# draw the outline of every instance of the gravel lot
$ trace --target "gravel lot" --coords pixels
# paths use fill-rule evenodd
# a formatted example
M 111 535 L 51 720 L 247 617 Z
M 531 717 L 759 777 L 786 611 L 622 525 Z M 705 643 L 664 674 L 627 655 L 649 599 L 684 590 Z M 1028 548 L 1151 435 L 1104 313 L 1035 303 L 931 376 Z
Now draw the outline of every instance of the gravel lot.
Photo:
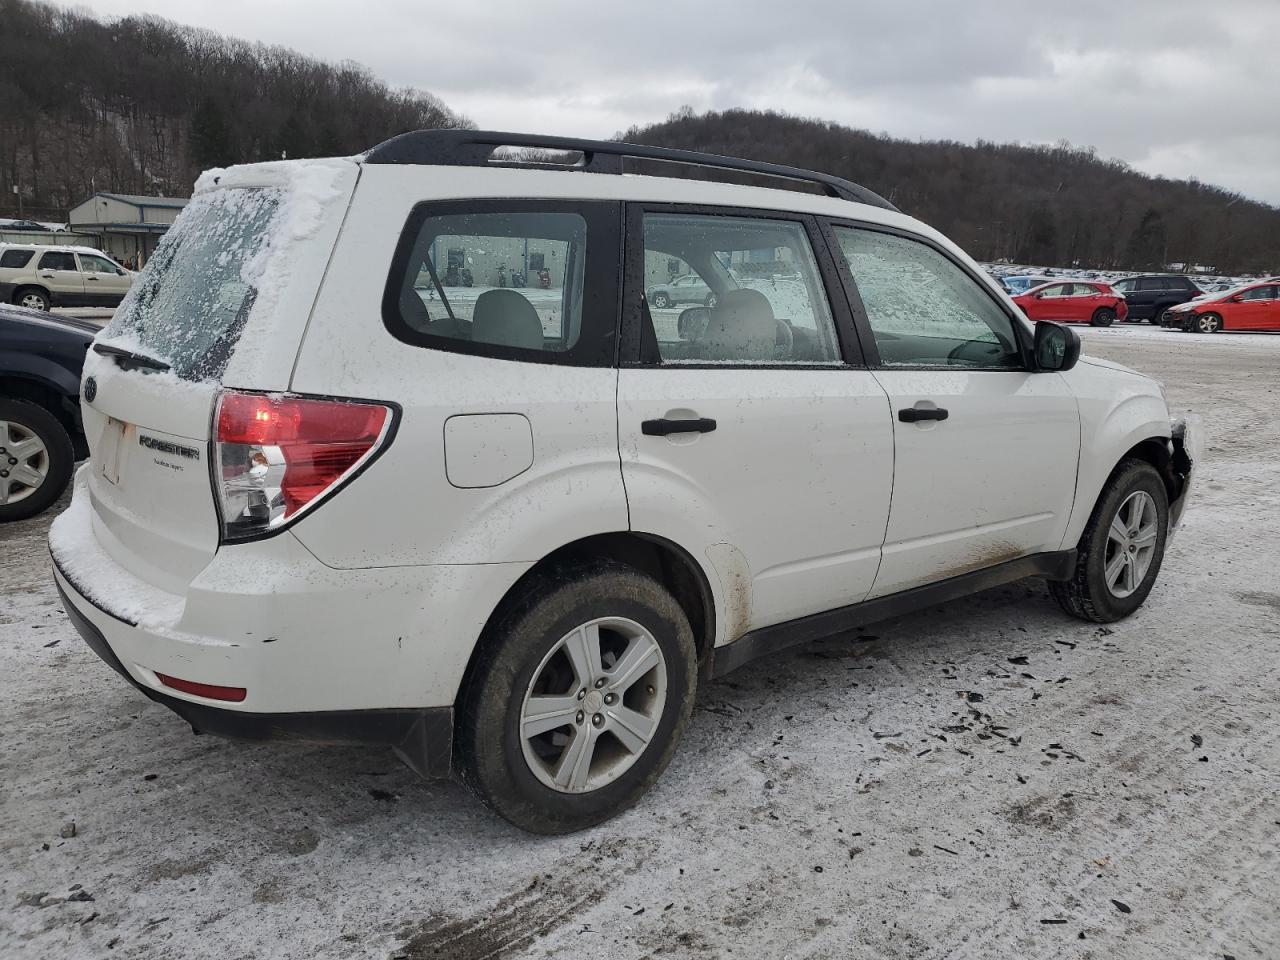
M 616 957 L 1121 958 L 1280 957 L 1280 525 L 1280 336 L 1195 337 L 1121 326 L 1085 333 L 1086 350 L 1164 377 L 1173 407 L 1202 412 L 1209 440 L 1195 498 L 1145 609 L 1107 630 L 1066 619 L 1034 580 L 761 661 L 702 691 L 689 735 L 657 789 L 637 808 L 602 828 L 562 839 L 529 838 L 489 816 L 456 784 L 422 784 L 384 752 L 285 745 L 253 746 L 200 737 L 119 680 L 76 636 L 60 609 L 48 572 L 45 518 L 0 530 L 0 693 L 6 734 L 0 744 L 0 955 L 7 957 L 551 957 L 592 954 Z

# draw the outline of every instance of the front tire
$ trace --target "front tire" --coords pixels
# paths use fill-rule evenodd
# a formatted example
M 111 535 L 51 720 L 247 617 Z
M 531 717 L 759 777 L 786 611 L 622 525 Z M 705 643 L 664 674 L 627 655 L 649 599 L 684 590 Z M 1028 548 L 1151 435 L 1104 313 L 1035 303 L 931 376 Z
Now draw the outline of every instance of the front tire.
M 490 808 L 517 827 L 539 834 L 561 834 L 584 829 L 611 818 L 635 803 L 659 777 L 672 756 L 691 713 L 696 686 L 697 657 L 692 631 L 681 607 L 657 582 L 629 567 L 608 561 L 537 577 L 498 616 L 487 632 L 460 703 L 456 747 L 463 782 Z
M 1214 313 L 1205 313 L 1199 315 L 1195 321 L 1195 328 L 1198 332 L 1211 334 L 1220 332 L 1222 329 L 1222 320 L 1220 316 Z
M 74 464 L 74 451 L 69 435 L 60 421 L 44 408 L 23 400 L 0 399 L 0 523 L 27 519 L 43 511 L 61 495 L 71 477 Z
M 1160 474 L 1147 462 L 1129 458 L 1120 464 L 1102 494 L 1078 544 L 1076 568 L 1070 580 L 1049 582 L 1050 592 L 1065 612 L 1091 622 L 1110 623 L 1128 616 L 1143 604 L 1159 572 L 1167 540 L 1169 518 L 1167 492 Z
M 1110 327 L 1117 318 L 1117 314 L 1114 309 L 1105 307 L 1099 307 L 1094 313 L 1091 319 L 1091 325 L 1098 327 Z
M 659 292 L 653 296 L 653 306 L 658 309 L 665 309 L 670 307 L 672 302 L 670 296 L 665 293 Z

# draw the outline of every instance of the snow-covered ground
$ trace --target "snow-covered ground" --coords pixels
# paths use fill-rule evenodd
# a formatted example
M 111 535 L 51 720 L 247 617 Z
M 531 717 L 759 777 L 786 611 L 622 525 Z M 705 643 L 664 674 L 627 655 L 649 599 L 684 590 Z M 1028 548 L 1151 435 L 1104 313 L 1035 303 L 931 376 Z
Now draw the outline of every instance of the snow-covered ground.
M 500 957 L 899 958 L 1268 958 L 1280 956 L 1280 450 L 1278 337 L 1171 335 L 1147 326 L 1083 331 L 1087 350 L 1156 374 L 1167 382 L 1171 405 L 1204 413 L 1209 445 L 1194 498 L 1149 603 L 1133 618 L 1105 629 L 1065 618 L 1033 580 L 763 660 L 703 689 L 685 742 L 654 791 L 623 817 L 575 837 L 531 838 L 492 818 L 453 783 L 421 783 L 381 750 L 247 744 L 192 736 L 182 722 L 120 681 L 76 636 L 57 603 L 45 546 L 48 517 L 0 529 L 0 824 L 0 956 L 7 958 L 485 958 Z

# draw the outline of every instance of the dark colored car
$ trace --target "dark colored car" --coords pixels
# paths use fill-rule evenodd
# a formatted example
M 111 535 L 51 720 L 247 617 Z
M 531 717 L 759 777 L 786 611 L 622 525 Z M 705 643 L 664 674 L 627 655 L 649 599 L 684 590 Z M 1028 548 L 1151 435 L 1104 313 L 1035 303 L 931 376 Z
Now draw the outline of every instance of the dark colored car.
M 80 417 L 79 398 L 81 373 L 86 351 L 98 329 L 94 324 L 12 306 L 0 305 L 0 523 L 24 519 L 42 512 L 60 496 L 71 478 L 75 461 L 88 455 Z
M 1156 323 L 1166 310 L 1201 296 L 1203 292 L 1190 277 L 1170 274 L 1132 276 L 1111 284 L 1114 290 L 1124 296 L 1128 306 L 1128 319 L 1132 321 L 1143 320 Z

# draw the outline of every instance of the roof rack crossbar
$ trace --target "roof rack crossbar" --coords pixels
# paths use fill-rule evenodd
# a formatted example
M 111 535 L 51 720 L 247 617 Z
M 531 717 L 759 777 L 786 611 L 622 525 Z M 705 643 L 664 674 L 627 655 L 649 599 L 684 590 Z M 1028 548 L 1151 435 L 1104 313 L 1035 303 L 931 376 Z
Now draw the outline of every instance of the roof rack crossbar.
M 372 148 L 364 157 L 365 163 L 464 166 L 512 166 L 575 170 L 607 174 L 622 174 L 624 159 L 637 159 L 757 174 L 819 185 L 830 196 L 892 210 L 898 209 L 878 194 L 856 183 L 824 173 L 791 166 L 700 152 L 620 142 L 489 131 L 444 129 L 415 131 L 399 135 Z M 582 160 L 576 164 L 544 163 L 534 160 L 494 158 L 492 153 L 499 147 L 582 153 Z

